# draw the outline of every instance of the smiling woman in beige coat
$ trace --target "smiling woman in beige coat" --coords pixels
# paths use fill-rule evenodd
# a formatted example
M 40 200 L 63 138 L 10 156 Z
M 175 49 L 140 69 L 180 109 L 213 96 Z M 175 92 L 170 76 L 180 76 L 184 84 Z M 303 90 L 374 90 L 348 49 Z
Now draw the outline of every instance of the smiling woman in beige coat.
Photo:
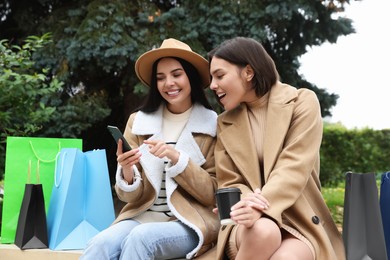
M 238 37 L 223 43 L 209 53 L 210 69 L 212 81 L 209 87 L 213 90 L 226 111 L 219 116 L 217 128 L 217 142 L 215 150 L 216 168 L 218 187 L 239 187 L 242 193 L 241 201 L 232 207 L 231 218 L 238 224 L 221 227 L 217 247 L 217 259 L 222 259 L 225 254 L 231 259 L 271 259 L 328 260 L 345 259 L 344 247 L 341 236 L 321 195 L 319 176 L 319 153 L 322 137 L 322 122 L 319 103 L 315 93 L 307 89 L 298 89 L 280 82 L 274 62 L 264 49 L 262 45 L 253 39 Z

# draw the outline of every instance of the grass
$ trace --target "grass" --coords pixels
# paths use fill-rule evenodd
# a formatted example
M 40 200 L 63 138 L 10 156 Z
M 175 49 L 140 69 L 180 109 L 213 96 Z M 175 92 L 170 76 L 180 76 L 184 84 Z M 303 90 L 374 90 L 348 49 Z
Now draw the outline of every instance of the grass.
M 339 186 L 335 187 L 323 187 L 322 189 L 322 193 L 326 203 L 331 212 L 333 218 L 340 231 L 342 229 L 343 217 L 344 194 L 345 192 L 344 184 L 340 184 Z

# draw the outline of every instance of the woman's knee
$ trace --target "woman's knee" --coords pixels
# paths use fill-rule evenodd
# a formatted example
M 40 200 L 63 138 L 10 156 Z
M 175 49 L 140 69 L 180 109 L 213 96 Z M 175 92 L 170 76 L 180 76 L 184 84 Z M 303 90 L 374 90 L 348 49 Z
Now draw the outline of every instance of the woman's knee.
M 154 259 L 155 255 L 158 251 L 157 244 L 153 237 L 145 228 L 146 225 L 142 224 L 135 227 L 131 231 L 124 239 L 121 246 L 122 251 L 121 255 L 121 259 L 130 259 L 130 257 L 136 259 Z
M 124 238 L 122 247 L 127 247 L 125 248 L 131 247 L 140 248 L 144 248 L 144 250 L 150 250 L 151 244 L 153 244 L 153 235 L 150 234 L 147 229 L 146 225 L 141 225 L 134 227 L 128 235 Z
M 268 243 L 277 243 L 279 246 L 281 242 L 281 233 L 280 229 L 275 222 L 267 218 L 262 218 L 257 221 L 256 222 L 252 228 L 253 236 L 257 237 L 259 239 L 257 240 L 265 241 Z
M 280 247 L 281 241 L 281 233 L 279 228 L 272 220 L 266 219 L 259 219 L 252 227 L 248 229 L 241 226 L 237 231 L 237 244 L 238 248 L 245 248 L 245 250 L 263 251 L 267 251 L 270 255 Z

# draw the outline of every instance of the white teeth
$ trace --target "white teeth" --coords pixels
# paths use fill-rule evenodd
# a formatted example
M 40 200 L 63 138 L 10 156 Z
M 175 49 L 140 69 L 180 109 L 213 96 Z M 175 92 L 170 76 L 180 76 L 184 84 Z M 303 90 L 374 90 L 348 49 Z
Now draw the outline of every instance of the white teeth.
M 178 91 L 180 90 L 176 90 L 174 91 L 169 91 L 167 92 L 169 96 L 170 95 L 174 95 L 180 92 Z
M 218 97 L 222 97 L 226 95 L 225 93 L 220 93 L 219 92 Z

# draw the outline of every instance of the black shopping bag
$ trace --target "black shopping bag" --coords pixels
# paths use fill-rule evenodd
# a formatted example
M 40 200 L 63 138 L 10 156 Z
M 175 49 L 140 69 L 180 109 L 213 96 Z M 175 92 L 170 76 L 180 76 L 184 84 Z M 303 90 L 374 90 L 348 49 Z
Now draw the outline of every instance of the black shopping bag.
M 29 183 L 25 185 L 25 189 L 18 220 L 17 229 L 16 227 L 15 245 L 22 249 L 31 249 L 48 248 L 48 237 L 46 217 L 44 198 L 42 184 L 29 184 Z M 37 166 L 37 176 L 39 171 L 39 160 Z M 30 161 L 29 168 L 29 177 L 30 175 L 31 163 Z
M 346 250 L 347 260 L 387 260 L 386 246 L 379 203 L 378 190 L 374 173 L 357 173 L 347 172 L 346 175 L 343 223 L 343 238 Z
M 386 244 L 386 247 L 388 255 L 390 254 L 390 172 L 387 172 L 382 174 L 381 178 L 380 195 L 380 205 L 382 217 L 383 226 Z

